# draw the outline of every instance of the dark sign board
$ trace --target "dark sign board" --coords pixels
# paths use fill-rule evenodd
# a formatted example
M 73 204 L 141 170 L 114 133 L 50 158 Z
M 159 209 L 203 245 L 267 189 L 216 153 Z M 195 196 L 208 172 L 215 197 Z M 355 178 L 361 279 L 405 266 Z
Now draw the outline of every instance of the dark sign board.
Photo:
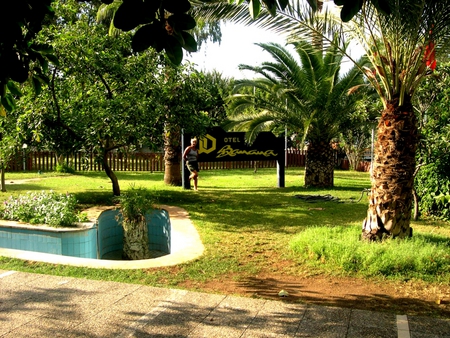
M 198 162 L 233 161 L 266 160 L 276 160 L 281 159 L 284 155 L 284 138 L 277 138 L 272 132 L 260 132 L 255 140 L 252 144 L 248 144 L 245 139 L 245 132 L 226 132 L 218 126 L 209 131 L 207 135 L 199 140 L 199 155 Z
M 271 132 L 260 132 L 253 143 L 248 144 L 245 139 L 245 132 L 226 132 L 218 126 L 210 130 L 205 137 L 198 140 L 199 153 L 198 162 L 205 162 L 230 161 L 252 161 L 277 160 L 277 169 L 278 187 L 285 187 L 284 177 L 285 167 L 284 161 L 285 157 L 285 139 L 277 137 Z M 183 176 L 182 174 L 183 186 L 186 189 L 190 189 L 189 172 L 183 161 Z M 183 135 L 182 143 L 183 149 L 190 144 L 190 135 Z

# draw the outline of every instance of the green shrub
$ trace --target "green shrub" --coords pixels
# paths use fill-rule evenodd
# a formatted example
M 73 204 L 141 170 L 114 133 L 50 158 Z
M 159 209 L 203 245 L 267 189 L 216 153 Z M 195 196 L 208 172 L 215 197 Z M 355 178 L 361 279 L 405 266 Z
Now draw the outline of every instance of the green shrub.
M 55 171 L 59 173 L 63 173 L 74 174 L 75 173 L 75 169 L 67 164 L 65 163 L 61 164 L 57 164 L 55 170 Z
M 123 193 L 115 199 L 120 203 L 120 218 L 126 223 L 131 223 L 139 221 L 141 218 L 145 217 L 147 211 L 153 208 L 153 206 L 156 201 L 156 196 L 151 194 L 147 189 L 141 187 L 137 187 L 131 186 L 131 189 Z
M 29 192 L 16 198 L 11 197 L 5 201 L 2 209 L 0 213 L 3 219 L 25 222 L 32 224 L 44 224 L 55 227 L 72 226 L 77 222 L 87 221 L 87 215 L 77 212 L 75 208 L 77 203 L 75 196 L 68 194 L 59 194 L 52 192 Z
M 450 166 L 448 162 L 440 160 L 435 163 L 424 166 L 419 170 L 415 178 L 415 188 L 419 198 L 419 209 L 422 215 L 436 217 L 445 220 L 450 220 Z

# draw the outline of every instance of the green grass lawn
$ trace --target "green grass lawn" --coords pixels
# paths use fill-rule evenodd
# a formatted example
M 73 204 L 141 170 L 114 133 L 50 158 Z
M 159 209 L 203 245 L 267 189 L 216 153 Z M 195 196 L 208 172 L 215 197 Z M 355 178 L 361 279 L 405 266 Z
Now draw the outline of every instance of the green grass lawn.
M 286 188 L 277 188 L 276 169 L 260 169 L 255 173 L 250 169 L 216 170 L 200 171 L 199 192 L 167 186 L 163 182 L 163 173 L 131 172 L 116 172 L 122 191 L 135 187 L 146 187 L 158 197 L 159 203 L 179 206 L 187 210 L 205 245 L 205 254 L 197 260 L 175 267 L 132 271 L 100 270 L 24 262 L 8 258 L 0 258 L 0 268 L 149 284 L 159 286 L 178 286 L 188 280 L 194 284 L 212 280 L 219 280 L 223 276 L 232 274 L 237 279 L 245 278 L 261 272 L 296 275 L 324 274 L 370 278 L 385 278 L 402 281 L 416 279 L 431 283 L 450 283 L 450 225 L 444 222 L 429 220 L 413 222 L 414 236 L 412 240 L 370 244 L 359 241 L 360 228 L 367 209 L 367 195 L 358 202 L 364 188 L 370 187 L 368 173 L 335 170 L 335 187 L 331 189 L 304 189 L 303 169 L 290 167 L 286 171 Z M 58 175 L 51 173 L 6 173 L 7 192 L 0 195 L 0 199 L 34 190 L 50 190 L 75 194 L 82 208 L 97 204 L 112 204 L 112 194 L 111 183 L 104 173 L 90 172 L 76 175 Z M 332 195 L 337 201 L 318 201 L 310 203 L 297 195 Z M 37 179 L 18 184 L 13 182 L 24 178 Z

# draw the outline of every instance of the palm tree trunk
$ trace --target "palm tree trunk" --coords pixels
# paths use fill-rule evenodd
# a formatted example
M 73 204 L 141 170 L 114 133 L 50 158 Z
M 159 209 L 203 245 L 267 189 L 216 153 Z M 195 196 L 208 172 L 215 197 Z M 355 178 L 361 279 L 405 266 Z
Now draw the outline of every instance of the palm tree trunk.
M 378 134 L 374 149 L 374 156 L 373 171 L 371 179 L 371 192 L 369 198 L 369 206 L 367 216 L 363 223 L 362 232 L 362 238 L 370 240 L 381 239 L 385 236 L 402 238 L 413 235 L 410 224 L 412 209 L 415 162 L 415 156 L 418 140 L 418 133 L 416 119 L 410 99 L 406 97 L 404 105 L 399 106 L 398 98 L 390 101 L 383 112 L 378 125 Z
M 123 259 L 130 260 L 138 260 L 147 259 L 151 258 L 149 247 L 149 241 L 147 223 L 144 215 L 138 216 L 132 219 L 124 219 L 122 224 L 123 228 Z
M 164 158 L 165 164 L 164 183 L 169 185 L 176 186 L 182 186 L 181 165 L 181 132 L 180 128 L 173 127 L 169 129 L 166 128 L 164 143 Z
M 309 142 L 307 150 L 305 164 L 305 187 L 334 187 L 334 166 L 335 162 L 334 157 L 334 151 L 330 143 L 325 141 L 318 141 L 314 142 Z

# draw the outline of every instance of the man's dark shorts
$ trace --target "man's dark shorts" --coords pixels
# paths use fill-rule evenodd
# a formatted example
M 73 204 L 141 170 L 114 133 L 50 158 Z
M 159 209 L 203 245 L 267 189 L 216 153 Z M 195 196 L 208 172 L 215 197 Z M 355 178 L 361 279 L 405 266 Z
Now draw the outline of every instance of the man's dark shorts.
M 198 161 L 187 161 L 186 165 L 187 165 L 188 170 L 192 173 L 193 173 L 193 171 L 199 172 Z

